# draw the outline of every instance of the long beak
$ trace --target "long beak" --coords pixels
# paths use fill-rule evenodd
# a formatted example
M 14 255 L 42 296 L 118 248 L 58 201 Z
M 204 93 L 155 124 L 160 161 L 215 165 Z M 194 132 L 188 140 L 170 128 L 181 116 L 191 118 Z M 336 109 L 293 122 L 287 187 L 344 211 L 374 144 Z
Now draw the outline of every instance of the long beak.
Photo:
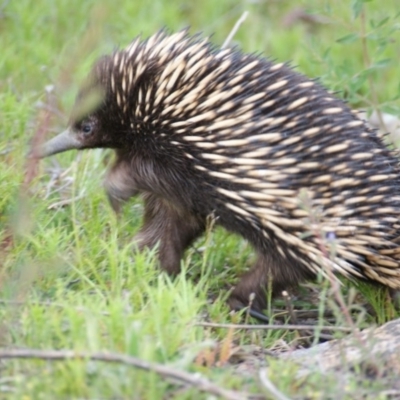
M 82 147 L 82 143 L 78 140 L 75 134 L 69 129 L 67 129 L 58 135 L 43 144 L 37 148 L 33 150 L 33 156 L 39 158 L 43 158 L 49 156 L 72 149 L 78 149 Z

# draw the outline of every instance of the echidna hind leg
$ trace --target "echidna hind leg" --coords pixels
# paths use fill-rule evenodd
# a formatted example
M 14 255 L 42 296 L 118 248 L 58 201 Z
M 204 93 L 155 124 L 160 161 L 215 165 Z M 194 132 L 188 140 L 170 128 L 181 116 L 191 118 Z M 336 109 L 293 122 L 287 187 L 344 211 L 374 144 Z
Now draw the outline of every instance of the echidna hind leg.
M 313 278 L 313 275 L 307 270 L 301 269 L 300 265 L 283 265 L 282 261 L 277 260 L 265 254 L 259 254 L 256 262 L 252 268 L 243 275 L 233 291 L 229 300 L 229 304 L 232 309 L 238 309 L 249 306 L 251 303 L 251 308 L 256 311 L 261 312 L 266 308 L 267 304 L 268 292 L 271 292 L 269 296 L 273 297 L 280 295 L 283 290 L 296 286 L 303 280 Z M 255 294 L 252 300 L 252 294 Z
M 144 222 L 142 227 L 139 232 L 135 237 L 140 249 L 147 247 L 152 248 L 158 245 L 158 255 L 160 268 L 171 275 L 177 275 L 180 271 L 180 262 L 185 250 L 205 229 L 204 221 L 190 214 L 175 208 L 166 201 L 151 194 L 144 195 L 145 205 Z
M 249 306 L 251 303 L 251 308 L 260 312 L 266 308 L 267 304 L 267 292 L 272 278 L 268 260 L 264 256 L 259 256 L 254 266 L 240 278 L 228 301 L 229 306 L 233 309 L 237 310 Z

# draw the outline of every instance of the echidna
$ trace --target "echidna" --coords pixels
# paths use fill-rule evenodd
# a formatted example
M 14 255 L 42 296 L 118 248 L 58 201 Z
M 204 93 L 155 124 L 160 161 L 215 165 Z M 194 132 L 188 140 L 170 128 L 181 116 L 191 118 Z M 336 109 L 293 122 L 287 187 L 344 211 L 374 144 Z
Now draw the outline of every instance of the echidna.
M 105 187 L 113 208 L 118 211 L 122 203 L 140 193 L 144 200 L 144 223 L 136 238 L 141 247 L 158 245 L 160 267 L 170 274 L 178 274 L 183 251 L 205 230 L 207 217 L 212 215 L 217 224 L 244 237 L 253 245 L 258 257 L 256 263 L 241 279 L 231 295 L 230 304 L 234 308 L 247 305 L 251 293 L 255 294 L 253 309 L 262 310 L 265 305 L 265 291 L 271 284 L 274 293 L 317 275 L 331 271 L 380 283 L 393 289 L 400 288 L 400 172 L 398 157 L 386 147 L 382 137 L 354 114 L 344 102 L 334 97 L 318 83 L 296 72 L 284 63 L 275 64 L 257 55 L 243 53 L 237 49 L 220 49 L 198 35 L 192 37 L 186 30 L 170 35 L 162 30 L 146 40 L 136 39 L 126 48 L 99 59 L 76 101 L 70 127 L 37 150 L 38 156 L 43 157 L 70 149 L 113 148 L 117 158 L 105 181 Z M 333 236 L 335 240 L 332 252 L 326 245 Z

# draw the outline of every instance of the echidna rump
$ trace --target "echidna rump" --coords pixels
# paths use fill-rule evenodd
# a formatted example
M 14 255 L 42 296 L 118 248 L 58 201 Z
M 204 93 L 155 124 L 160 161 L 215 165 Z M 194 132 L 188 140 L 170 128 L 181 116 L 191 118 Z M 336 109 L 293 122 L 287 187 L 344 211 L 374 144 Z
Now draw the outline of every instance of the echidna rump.
M 136 39 L 128 47 L 101 58 L 95 65 L 75 104 L 69 129 L 44 144 L 36 153 L 42 157 L 70 149 L 115 148 L 116 161 L 106 177 L 105 187 L 113 207 L 117 212 L 122 203 L 138 193 L 144 198 L 144 223 L 137 237 L 140 246 L 158 246 L 160 267 L 171 274 L 179 273 L 182 253 L 205 229 L 207 217 L 213 215 L 216 223 L 248 240 L 257 252 L 257 262 L 241 279 L 231 295 L 230 304 L 234 307 L 247 305 L 250 294 L 255 292 L 254 309 L 262 310 L 265 305 L 265 291 L 271 283 L 274 292 L 329 271 L 377 282 L 394 289 L 400 288 L 400 176 L 398 157 L 385 146 L 381 136 L 353 114 L 346 104 L 329 93 L 317 83 L 297 73 L 285 64 L 275 64 L 257 55 L 245 54 L 236 49 L 218 49 L 206 40 L 183 31 L 170 35 L 162 30 L 146 40 Z

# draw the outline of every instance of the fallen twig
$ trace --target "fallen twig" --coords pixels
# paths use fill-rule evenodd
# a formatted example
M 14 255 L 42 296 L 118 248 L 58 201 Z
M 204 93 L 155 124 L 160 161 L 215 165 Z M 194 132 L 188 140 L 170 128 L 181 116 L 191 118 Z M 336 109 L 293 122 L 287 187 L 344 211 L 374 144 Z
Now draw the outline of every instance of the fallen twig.
M 331 326 L 309 325 L 292 325 L 288 324 L 282 325 L 262 324 L 258 325 L 246 324 L 226 324 L 203 322 L 199 322 L 194 325 L 198 326 L 219 328 L 236 329 L 240 329 L 255 330 L 255 329 L 268 330 L 316 330 L 314 329 L 324 330 L 344 332 L 352 332 L 355 330 L 352 328 Z
M 272 395 L 274 399 L 281 400 L 290 400 L 290 399 L 280 392 L 272 383 L 269 379 L 267 373 L 267 368 L 262 368 L 259 372 L 259 377 L 262 384 L 267 391 Z
M 82 352 L 77 352 L 70 350 L 49 350 L 27 349 L 0 349 L 0 359 L 38 359 L 50 361 L 65 360 L 86 360 L 125 364 L 140 369 L 157 373 L 159 375 L 190 386 L 194 387 L 200 391 L 209 393 L 230 400 L 245 400 L 249 398 L 247 394 L 222 388 L 213 383 L 198 373 L 190 373 L 174 369 L 169 366 L 162 365 L 146 361 L 127 355 L 115 353 L 108 353 L 98 352 L 94 353 Z

